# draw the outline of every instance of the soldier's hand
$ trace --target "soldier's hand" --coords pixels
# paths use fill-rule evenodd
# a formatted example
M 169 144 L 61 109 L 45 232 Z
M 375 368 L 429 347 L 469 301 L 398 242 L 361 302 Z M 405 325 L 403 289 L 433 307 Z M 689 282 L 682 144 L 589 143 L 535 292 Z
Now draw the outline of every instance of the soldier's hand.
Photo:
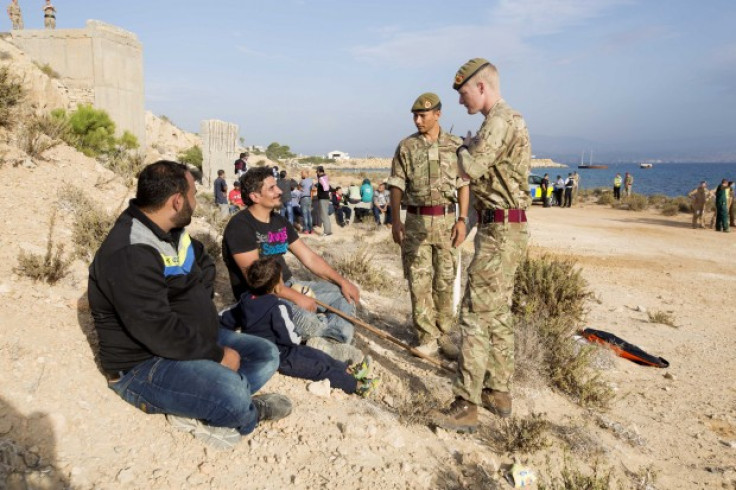
M 229 347 L 223 347 L 224 353 L 223 357 L 220 364 L 232 370 L 237 372 L 240 366 L 241 359 L 239 353 L 233 349 Z
M 467 233 L 467 229 L 465 221 L 457 221 L 453 227 L 451 235 L 452 245 L 454 249 L 458 247 L 464 242 Z
M 471 142 L 472 144 L 473 139 L 471 131 L 469 130 L 463 140 L 463 145 L 466 146 L 470 146 Z
M 404 239 L 405 231 L 403 223 L 398 219 L 393 221 L 392 226 L 392 233 L 393 241 L 398 244 L 401 245 Z

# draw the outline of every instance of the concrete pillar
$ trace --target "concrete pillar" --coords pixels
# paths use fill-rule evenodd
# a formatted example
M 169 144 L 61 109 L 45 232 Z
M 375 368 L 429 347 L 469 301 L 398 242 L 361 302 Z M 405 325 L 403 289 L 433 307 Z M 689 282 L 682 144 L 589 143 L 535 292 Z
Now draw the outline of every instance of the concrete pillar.
M 200 127 L 200 134 L 202 141 L 203 162 L 202 166 L 203 176 L 203 184 L 208 186 L 212 185 L 217 177 L 217 171 L 221 169 L 225 171 L 228 180 L 234 179 L 233 163 L 238 157 L 238 145 L 239 129 L 238 125 L 217 120 L 202 120 Z

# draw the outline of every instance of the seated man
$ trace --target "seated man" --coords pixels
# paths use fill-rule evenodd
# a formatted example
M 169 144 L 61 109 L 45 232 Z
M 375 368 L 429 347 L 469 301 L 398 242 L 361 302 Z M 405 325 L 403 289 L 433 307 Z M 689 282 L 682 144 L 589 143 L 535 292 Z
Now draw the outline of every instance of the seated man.
M 281 192 L 268 167 L 251 168 L 240 181 L 247 209 L 233 217 L 225 228 L 222 247 L 224 260 L 228 268 L 231 284 L 235 298 L 239 300 L 249 289 L 245 274 L 251 264 L 260 257 L 276 256 L 281 264 L 283 280 L 286 286 L 280 290 L 277 296 L 292 303 L 296 330 L 299 335 L 306 339 L 313 337 L 325 337 L 348 344 L 353 340 L 353 324 L 328 311 L 324 322 L 316 313 L 325 311 L 322 307 L 318 308 L 315 298 L 350 315 L 355 315 L 355 306 L 359 300 L 359 292 L 356 286 L 339 274 L 301 240 L 293 226 L 284 218 L 272 212 L 281 204 Z M 287 250 L 292 252 L 306 268 L 323 280 L 303 282 L 293 285 L 291 272 L 283 258 Z
M 376 225 L 381 225 L 381 215 L 384 215 L 384 224 L 388 226 L 392 224 L 391 215 L 390 196 L 383 183 L 381 183 L 374 195 L 373 200 L 373 212 Z
M 230 447 L 264 420 L 275 420 L 290 414 L 291 402 L 281 395 L 252 395 L 266 383 L 279 366 L 278 352 L 273 344 L 260 338 L 220 328 L 218 314 L 212 299 L 214 291 L 215 265 L 201 243 L 191 238 L 184 228 L 189 224 L 196 204 L 194 179 L 185 165 L 169 161 L 159 161 L 146 167 L 139 176 L 136 196 L 118 219 L 96 254 L 90 269 L 88 289 L 89 302 L 99 340 L 99 357 L 110 387 L 127 402 L 147 413 L 167 413 L 172 424 L 219 447 Z

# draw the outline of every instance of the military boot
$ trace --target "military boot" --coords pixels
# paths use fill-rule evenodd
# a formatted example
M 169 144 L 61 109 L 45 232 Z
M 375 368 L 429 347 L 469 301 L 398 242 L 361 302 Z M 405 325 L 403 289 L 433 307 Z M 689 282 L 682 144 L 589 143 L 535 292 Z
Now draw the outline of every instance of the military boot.
M 433 411 L 431 414 L 431 421 L 436 426 L 448 430 L 464 433 L 472 433 L 476 431 L 478 424 L 478 414 L 476 405 L 458 396 L 446 411 Z
M 455 344 L 452 340 L 449 335 L 446 334 L 441 336 L 438 340 L 438 344 L 440 353 L 447 359 L 451 361 L 454 361 L 458 359 L 460 352 L 459 348 Z
M 489 389 L 483 389 L 481 396 L 482 404 L 485 409 L 503 418 L 507 418 L 510 417 L 512 410 L 512 399 L 510 393 Z

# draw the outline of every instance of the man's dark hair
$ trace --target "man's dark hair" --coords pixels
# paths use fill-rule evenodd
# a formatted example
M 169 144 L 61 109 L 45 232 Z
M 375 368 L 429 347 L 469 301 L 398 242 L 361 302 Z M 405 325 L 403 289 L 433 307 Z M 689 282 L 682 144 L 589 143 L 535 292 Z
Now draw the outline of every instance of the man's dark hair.
M 316 172 L 319 174 L 323 174 L 325 173 L 324 168 L 325 167 L 321 166 L 322 165 L 316 167 Z
M 155 211 L 159 209 L 163 206 L 170 196 L 179 193 L 186 194 L 190 188 L 186 176 L 188 169 L 186 165 L 172 161 L 160 160 L 145 167 L 141 172 L 138 178 L 136 197 L 136 203 L 139 208 L 149 211 Z
M 280 178 L 283 179 L 287 176 L 287 174 L 286 170 L 282 170 L 279 174 Z
M 241 158 L 241 159 L 247 155 L 247 153 L 243 153 L 245 152 L 241 153 L 240 152 L 239 158 Z
M 250 198 L 250 193 L 256 192 L 260 192 L 263 186 L 265 179 L 269 177 L 274 177 L 271 168 L 267 167 L 255 167 L 250 169 L 240 178 L 241 186 L 241 193 L 242 199 L 247 206 L 253 205 L 254 203 Z
M 269 256 L 260 258 L 251 264 L 246 273 L 246 279 L 250 292 L 257 296 L 261 296 L 272 292 L 279 283 L 281 278 L 282 268 L 276 257 L 267 257 Z
M 218 170 L 217 173 L 218 177 L 224 175 L 225 173 L 225 171 L 223 170 Z

